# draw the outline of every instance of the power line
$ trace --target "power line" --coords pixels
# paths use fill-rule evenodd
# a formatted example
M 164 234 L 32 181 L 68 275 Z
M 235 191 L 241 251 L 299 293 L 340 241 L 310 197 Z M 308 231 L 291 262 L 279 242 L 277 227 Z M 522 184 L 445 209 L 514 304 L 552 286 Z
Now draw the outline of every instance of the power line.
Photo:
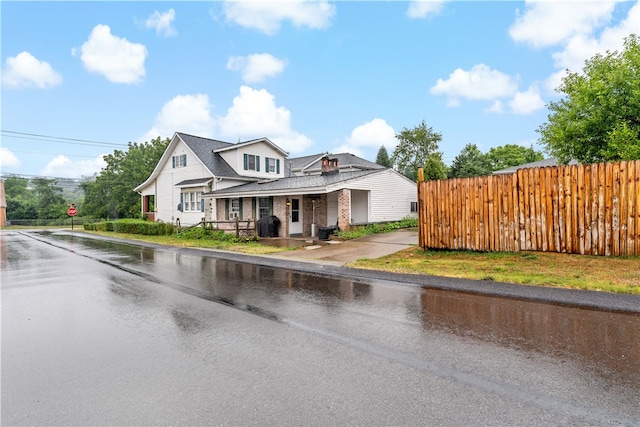
M 53 155 L 51 156 L 63 155 L 67 157 L 76 157 L 89 158 L 93 159 L 99 156 L 95 156 L 79 155 L 75 154 L 53 153 L 49 153 L 37 151 L 38 152 L 31 151 L 11 150 L 12 153 L 34 154 L 41 155 Z M 100 157 L 101 157 L 105 155 L 100 155 Z
M 78 145 L 113 147 L 128 147 L 128 144 L 122 144 L 100 141 L 96 141 L 76 138 L 60 137 L 55 136 L 38 134 L 6 130 L 0 129 L 0 131 L 5 137 L 34 140 L 45 141 Z

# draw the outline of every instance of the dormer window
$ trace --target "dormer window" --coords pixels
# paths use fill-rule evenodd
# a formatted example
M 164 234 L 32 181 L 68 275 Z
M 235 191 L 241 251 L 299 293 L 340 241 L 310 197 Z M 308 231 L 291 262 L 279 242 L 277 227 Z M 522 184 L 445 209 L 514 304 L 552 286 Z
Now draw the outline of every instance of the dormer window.
M 265 157 L 265 171 L 269 173 L 275 173 L 279 174 L 280 172 L 280 161 L 279 159 L 271 158 L 267 157 L 266 159 Z
M 253 170 L 259 172 L 260 170 L 260 156 L 252 155 L 248 154 L 244 154 L 244 170 Z

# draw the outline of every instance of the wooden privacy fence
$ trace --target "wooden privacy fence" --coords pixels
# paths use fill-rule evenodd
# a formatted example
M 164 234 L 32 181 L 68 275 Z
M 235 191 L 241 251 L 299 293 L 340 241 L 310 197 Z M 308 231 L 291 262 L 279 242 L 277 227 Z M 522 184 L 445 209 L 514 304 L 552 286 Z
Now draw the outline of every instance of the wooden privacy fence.
M 424 248 L 458 249 L 482 251 L 542 251 L 614 256 L 640 256 L 640 160 L 623 162 L 522 169 L 513 174 L 418 182 L 419 220 L 419 245 Z

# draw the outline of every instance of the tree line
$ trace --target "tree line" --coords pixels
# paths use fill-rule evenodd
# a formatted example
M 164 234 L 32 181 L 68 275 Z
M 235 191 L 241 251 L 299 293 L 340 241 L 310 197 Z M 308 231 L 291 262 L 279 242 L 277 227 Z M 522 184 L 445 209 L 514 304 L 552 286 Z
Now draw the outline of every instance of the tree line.
M 573 160 L 583 163 L 640 159 L 640 41 L 635 34 L 625 38 L 623 50 L 596 55 L 587 61 L 581 73 L 566 73 L 557 91 L 565 95 L 558 101 L 548 103 L 548 120 L 537 129 L 540 143 L 548 155 L 555 157 L 561 165 Z M 92 177 L 84 179 L 80 186 L 85 196 L 77 200 L 65 199 L 55 180 L 43 178 L 6 178 L 7 219 L 39 219 L 64 218 L 69 203 L 74 202 L 78 208 L 79 215 L 92 218 L 133 218 L 141 216 L 141 197 L 132 189 L 149 178 L 171 140 L 158 138 L 148 142 L 128 144 L 127 151 L 118 150 L 104 157 L 107 166 Z M 467 144 L 448 167 L 444 162 L 439 147 L 443 137 L 424 121 L 412 128 L 404 128 L 395 136 L 398 142 L 391 156 L 383 145 L 377 153 L 376 163 L 396 170 L 412 180 L 416 181 L 418 168 L 423 167 L 425 179 L 439 179 L 485 175 L 497 170 L 541 160 L 544 154 L 532 148 L 511 144 L 492 148 L 486 153 L 481 152 L 476 144 Z

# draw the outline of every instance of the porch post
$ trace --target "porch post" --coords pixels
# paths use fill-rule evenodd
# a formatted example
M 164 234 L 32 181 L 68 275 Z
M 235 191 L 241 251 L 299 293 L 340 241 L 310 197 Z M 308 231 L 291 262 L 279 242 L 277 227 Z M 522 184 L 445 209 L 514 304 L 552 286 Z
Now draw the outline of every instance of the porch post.
M 348 189 L 342 189 L 338 194 L 338 226 L 340 230 L 347 230 L 351 223 L 351 191 Z

